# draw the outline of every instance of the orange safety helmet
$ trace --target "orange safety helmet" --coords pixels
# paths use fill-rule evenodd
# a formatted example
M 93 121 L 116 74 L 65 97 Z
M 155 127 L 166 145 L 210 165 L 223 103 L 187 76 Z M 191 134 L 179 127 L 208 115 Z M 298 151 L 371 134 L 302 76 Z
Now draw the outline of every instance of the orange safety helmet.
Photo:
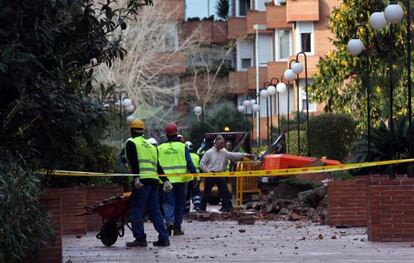
M 172 122 L 171 122 L 167 123 L 167 124 L 165 128 L 165 133 L 168 135 L 176 135 L 177 133 L 177 127 L 176 123 Z
M 144 130 L 145 125 L 143 121 L 139 119 L 135 119 L 131 121 L 130 124 L 130 128 L 133 129 L 139 129 Z

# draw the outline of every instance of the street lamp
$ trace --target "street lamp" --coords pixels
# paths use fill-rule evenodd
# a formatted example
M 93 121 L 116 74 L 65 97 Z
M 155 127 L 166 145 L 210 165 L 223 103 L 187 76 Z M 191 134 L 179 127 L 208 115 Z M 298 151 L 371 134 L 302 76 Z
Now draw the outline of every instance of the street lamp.
M 267 82 L 263 85 L 265 85 L 265 88 L 260 91 L 260 97 L 266 100 L 266 125 L 267 133 L 266 131 L 267 137 L 267 141 L 269 144 L 269 110 L 268 99 L 269 95 L 267 89 L 266 90 L 266 85 L 269 83 Z
M 280 105 L 279 98 L 280 94 L 283 94 L 287 89 L 286 84 L 282 82 L 280 82 L 276 85 L 277 95 L 277 106 L 278 124 L 278 134 L 279 136 L 281 132 L 280 129 Z M 282 79 L 283 81 L 283 78 Z
M 272 104 L 273 100 L 273 96 L 276 95 L 277 91 L 275 85 L 274 87 L 273 81 L 276 80 L 276 83 L 274 84 L 278 84 L 279 82 L 278 78 L 273 78 L 270 80 L 270 84 L 267 87 L 267 91 L 270 98 L 270 136 L 271 145 L 273 142 L 273 108 Z
M 411 87 L 411 23 L 410 4 L 410 0 L 406 0 L 405 2 L 407 10 L 407 40 L 407 70 L 408 78 L 407 82 L 408 102 L 409 136 L 409 153 L 411 157 L 413 153 L 412 140 L 412 126 Z M 394 159 L 394 140 L 395 136 L 394 132 L 393 113 L 393 105 L 394 77 L 393 63 L 392 52 L 388 52 L 388 63 L 390 77 L 389 88 L 389 119 L 388 119 L 391 136 L 390 153 L 390 157 Z M 403 8 L 399 4 L 394 1 L 385 8 L 383 13 L 386 20 L 390 23 L 389 38 L 392 42 L 393 32 L 393 24 L 399 24 L 404 15 Z M 370 17 L 370 25 L 376 30 L 382 30 L 386 25 L 381 15 L 377 14 L 382 12 L 375 12 Z M 391 164 L 389 175 L 391 179 L 395 179 L 394 167 Z M 412 177 L 412 167 L 408 171 L 409 177 Z
M 259 30 L 266 30 L 267 26 L 264 24 L 254 24 L 253 28 L 256 32 L 255 43 L 255 54 L 256 74 L 256 99 L 260 107 L 259 92 L 259 88 L 260 90 L 259 83 L 259 62 L 258 49 L 259 39 Z M 256 132 L 258 136 L 257 137 L 257 145 L 260 146 L 260 138 L 259 134 L 260 130 L 259 131 L 260 121 L 259 116 L 260 114 L 258 110 L 256 117 Z
M 199 106 L 195 106 L 194 108 L 194 112 L 197 117 L 197 121 L 199 121 L 199 117 L 202 113 L 202 108 Z
M 132 114 L 134 112 L 135 108 L 131 99 L 128 98 L 128 93 L 125 91 L 112 91 L 109 95 L 110 99 L 109 103 L 111 103 L 116 106 L 119 107 L 119 114 L 120 120 L 119 127 L 122 129 L 125 117 L 128 122 L 133 121 L 134 117 Z M 130 115 L 126 117 L 127 114 L 131 114 Z
M 296 78 L 297 91 L 298 95 L 297 93 L 297 153 L 299 156 L 300 152 L 300 125 L 299 106 L 299 84 L 297 79 Z M 295 73 L 291 68 L 291 62 L 295 61 L 296 60 L 291 60 L 289 63 L 289 68 L 285 70 L 284 74 L 284 78 L 288 81 L 293 81 L 295 78 Z M 289 99 L 289 88 L 288 90 L 288 101 Z M 289 106 L 289 101 L 288 103 L 288 108 Z
M 305 69 L 305 88 L 306 104 L 306 108 L 307 128 L 307 144 L 308 148 L 307 155 L 309 156 L 311 155 L 310 140 L 310 130 L 309 109 L 309 105 L 308 86 L 307 65 L 307 57 L 305 52 L 302 51 L 297 53 L 296 58 L 296 62 L 293 64 L 292 69 L 297 75 L 297 78 L 299 78 L 299 74 Z M 304 57 L 304 63 L 305 67 L 303 68 L 302 64 L 299 61 L 299 55 L 303 55 Z
M 353 55 L 360 55 L 365 48 L 365 57 L 366 61 L 365 70 L 365 76 L 362 81 L 364 82 L 363 86 L 366 90 L 367 98 L 367 138 L 368 156 L 368 160 L 371 161 L 371 122 L 370 118 L 371 114 L 370 103 L 371 92 L 370 81 L 370 65 L 368 49 L 366 48 L 360 39 L 356 38 L 349 40 L 347 47 L 348 52 L 349 52 Z M 376 15 L 370 19 L 370 23 L 372 22 L 376 28 L 378 28 L 383 25 L 383 12 L 376 12 Z M 369 32 L 367 26 L 362 24 L 358 24 L 355 33 L 355 38 L 359 28 L 362 27 L 365 29 L 365 42 L 367 48 L 369 46 Z

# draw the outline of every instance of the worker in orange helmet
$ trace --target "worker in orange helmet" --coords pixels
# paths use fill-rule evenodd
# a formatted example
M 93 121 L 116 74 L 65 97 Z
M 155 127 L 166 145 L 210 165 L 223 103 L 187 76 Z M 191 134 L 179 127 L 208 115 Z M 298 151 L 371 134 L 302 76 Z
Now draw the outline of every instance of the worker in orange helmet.
M 169 238 L 160 208 L 159 195 L 159 185 L 161 181 L 159 174 L 165 174 L 158 162 L 158 155 L 157 148 L 151 144 L 143 137 L 144 133 L 144 125 L 143 120 L 133 119 L 130 124 L 131 138 L 127 140 L 125 148 L 126 158 L 133 173 L 136 174 L 133 178 L 133 191 L 131 199 L 131 216 L 132 230 L 135 240 L 131 242 L 127 242 L 125 246 L 132 247 L 147 247 L 146 235 L 144 231 L 144 210 L 147 206 L 152 221 L 155 228 L 158 233 L 158 241 L 152 243 L 155 246 L 165 247 L 170 245 Z M 169 181 L 165 177 L 161 177 L 165 182 Z

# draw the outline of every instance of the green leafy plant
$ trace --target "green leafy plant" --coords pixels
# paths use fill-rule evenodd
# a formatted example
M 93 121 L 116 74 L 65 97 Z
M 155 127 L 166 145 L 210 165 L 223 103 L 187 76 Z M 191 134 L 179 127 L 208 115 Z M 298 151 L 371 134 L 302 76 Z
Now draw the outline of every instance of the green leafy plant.
M 297 155 L 307 156 L 307 148 L 306 131 L 301 130 L 300 129 L 299 134 L 300 152 L 298 154 L 298 139 L 297 134 L 298 134 L 297 130 L 291 130 L 286 136 L 287 139 L 288 137 L 287 146 L 287 153 Z M 295 129 L 297 127 L 293 126 L 292 125 L 291 129 Z
M 216 12 L 217 16 L 225 20 L 227 20 L 229 15 L 230 7 L 229 0 L 219 0 L 216 5 Z
M 50 215 L 40 210 L 39 205 L 39 197 L 42 192 L 41 182 L 43 175 L 34 173 L 26 166 L 22 160 L 17 160 L 9 159 L 6 161 L 0 161 L 0 222 L 2 222 L 0 229 L 0 262 L 14 262 L 23 258 L 26 252 L 30 251 L 34 254 L 43 245 L 54 237 L 54 230 L 50 227 L 52 220 Z
M 328 113 L 312 117 L 310 120 L 310 137 L 311 155 L 317 157 L 325 156 L 330 159 L 343 160 L 347 157 L 356 134 L 355 126 L 355 122 L 352 117 L 346 114 L 339 114 Z

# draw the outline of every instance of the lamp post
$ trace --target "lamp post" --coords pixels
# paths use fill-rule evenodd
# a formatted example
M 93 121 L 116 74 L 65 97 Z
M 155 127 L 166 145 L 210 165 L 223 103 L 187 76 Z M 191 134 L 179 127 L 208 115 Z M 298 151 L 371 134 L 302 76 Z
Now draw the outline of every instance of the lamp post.
M 245 113 L 247 116 L 248 112 L 248 109 L 253 105 L 250 99 L 247 99 L 243 101 L 242 104 L 245 109 Z M 254 127 L 253 110 L 252 112 L 252 120 L 251 135 L 252 140 L 253 138 L 253 133 Z
M 349 40 L 347 47 L 348 52 L 349 52 L 353 55 L 360 55 L 365 48 L 365 56 L 366 60 L 365 67 L 365 75 L 363 79 L 363 87 L 365 88 L 367 96 L 367 137 L 368 159 L 370 161 L 372 161 L 371 156 L 371 122 L 370 117 L 371 113 L 370 104 L 371 106 L 370 100 L 371 94 L 370 89 L 371 91 L 369 75 L 370 71 L 370 64 L 368 51 L 367 47 L 369 47 L 369 32 L 367 26 L 362 24 L 358 24 L 356 29 L 355 34 L 353 39 Z M 360 39 L 356 38 L 356 34 L 361 27 L 365 29 L 365 47 Z
M 289 68 L 285 70 L 284 75 L 284 77 L 288 82 L 294 80 L 295 78 L 295 74 L 293 70 L 291 68 L 291 62 L 295 61 L 293 60 L 292 59 L 289 63 Z M 299 93 L 298 96 L 298 108 L 297 133 L 297 153 L 299 156 L 300 152 L 300 136 L 299 131 L 300 133 L 299 114 Z M 287 112 L 288 120 L 288 124 L 289 122 L 289 94 L 290 92 L 288 88 L 288 114 Z M 299 92 L 299 86 L 297 83 L 298 89 Z M 288 135 L 288 140 L 289 138 L 289 134 Z M 289 129 L 288 131 L 288 133 L 289 133 Z M 287 127 L 289 128 L 289 126 Z
M 267 86 L 267 91 L 270 98 L 270 137 L 271 145 L 273 142 L 273 108 L 272 104 L 273 100 L 273 96 L 276 95 L 277 91 L 276 88 L 273 83 L 275 83 L 272 81 L 276 80 L 276 84 L 280 83 L 278 78 L 273 78 L 270 80 L 270 84 L 271 85 Z
M 195 106 L 194 108 L 194 112 L 197 117 L 197 121 L 199 121 L 199 117 L 202 113 L 202 108 L 199 106 Z
M 280 110 L 279 95 L 285 93 L 287 89 L 286 84 L 282 82 L 280 82 L 276 85 L 277 93 L 277 105 L 278 123 L 278 134 L 279 136 L 281 132 L 280 129 Z M 281 80 L 282 81 L 283 79 L 283 75 Z
M 258 52 L 259 46 L 258 48 L 259 40 L 259 30 L 266 30 L 267 26 L 264 24 L 254 24 L 253 29 L 254 29 L 256 33 L 255 42 L 255 54 L 256 74 L 256 99 L 260 107 L 259 92 L 259 59 Z M 256 115 L 256 125 L 257 141 L 257 145 L 260 146 L 260 135 L 259 137 L 260 129 L 260 123 L 259 114 L 260 116 L 259 110 Z
M 134 117 L 132 114 L 134 112 L 135 108 L 131 99 L 129 99 L 128 94 L 126 91 L 113 91 L 109 94 L 110 100 L 109 102 L 118 107 L 119 107 L 119 116 L 120 120 L 119 127 L 121 128 L 123 127 L 124 119 L 128 112 L 129 113 L 131 114 L 125 118 L 128 122 L 132 121 Z
M 268 99 L 269 95 L 267 90 L 266 88 L 269 83 L 267 82 L 265 82 L 264 86 L 265 88 L 260 91 L 260 97 L 266 100 L 266 128 L 267 142 L 269 145 L 269 108 Z
M 390 46 L 391 46 L 393 34 L 393 24 L 399 24 L 404 15 L 403 9 L 396 1 L 392 1 L 385 9 L 384 12 L 374 12 L 369 19 L 370 25 L 376 30 L 382 30 L 387 24 L 387 22 L 391 23 L 389 32 Z M 410 0 L 406 0 L 407 14 L 407 59 L 408 89 L 408 97 L 409 141 L 410 157 L 412 154 L 412 126 L 411 117 L 412 113 L 411 104 L 411 46 L 410 42 L 411 38 L 410 25 L 411 27 L 410 6 Z M 389 88 L 389 114 L 388 123 L 391 135 L 390 153 L 390 157 L 394 159 L 394 140 L 395 136 L 394 132 L 393 111 L 393 103 L 394 79 L 393 60 L 392 53 L 391 50 L 388 54 L 388 65 L 390 77 Z M 390 179 L 395 179 L 394 167 L 391 164 L 389 172 Z M 412 174 L 408 175 L 412 177 Z
M 306 105 L 306 109 L 307 129 L 307 144 L 308 148 L 307 151 L 307 155 L 310 156 L 311 155 L 310 140 L 310 130 L 309 109 L 309 105 L 308 86 L 307 65 L 307 57 L 305 52 L 302 51 L 296 54 L 296 61 L 292 67 L 292 70 L 297 74 L 297 78 L 299 78 L 299 74 L 303 71 L 303 67 L 301 63 L 299 61 L 299 55 L 303 55 L 304 57 L 305 73 L 304 71 L 305 77 L 305 89 Z

